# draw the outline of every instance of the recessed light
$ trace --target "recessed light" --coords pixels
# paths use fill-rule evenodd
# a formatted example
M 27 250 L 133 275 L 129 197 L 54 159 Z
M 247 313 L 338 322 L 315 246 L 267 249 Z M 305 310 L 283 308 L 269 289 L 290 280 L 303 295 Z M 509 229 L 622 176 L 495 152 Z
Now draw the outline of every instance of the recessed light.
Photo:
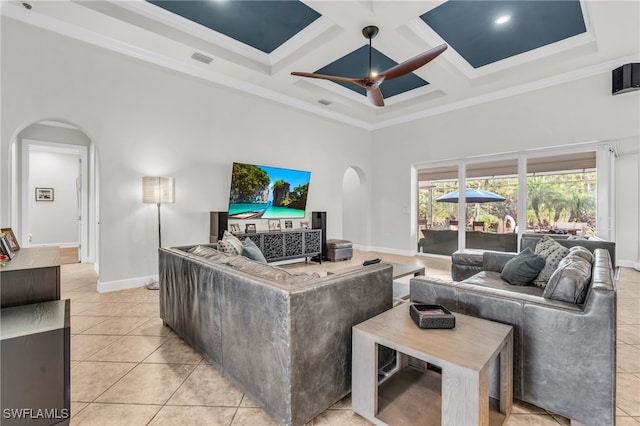
M 511 16 L 509 15 L 501 15 L 495 20 L 495 24 L 501 25 L 507 22 L 511 19 Z

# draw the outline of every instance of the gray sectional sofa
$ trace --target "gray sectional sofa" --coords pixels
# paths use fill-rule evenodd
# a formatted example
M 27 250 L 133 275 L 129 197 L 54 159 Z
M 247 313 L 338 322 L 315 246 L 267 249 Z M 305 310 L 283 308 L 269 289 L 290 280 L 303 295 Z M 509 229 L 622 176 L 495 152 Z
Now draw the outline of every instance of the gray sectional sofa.
M 351 389 L 351 327 L 392 307 L 392 266 L 382 263 L 323 277 L 315 275 L 295 274 L 238 256 L 207 255 L 206 247 L 189 247 L 163 248 L 159 250 L 160 315 L 163 321 L 281 424 L 303 425 L 346 395 Z
M 443 305 L 452 311 L 509 324 L 514 327 L 514 397 L 559 414 L 586 425 L 596 426 L 613 425 L 615 417 L 616 337 L 616 291 L 609 248 L 615 250 L 615 245 L 608 243 L 601 248 L 590 245 L 593 256 L 591 274 L 586 286 L 585 299 L 579 304 L 543 297 L 544 289 L 529 285 L 512 285 L 501 279 L 502 267 L 517 254 L 489 252 L 483 253 L 481 270 L 458 282 L 425 276 L 413 278 L 410 285 L 410 299 L 416 302 Z M 562 246 L 573 245 L 575 240 L 560 240 Z M 523 242 L 522 246 L 532 242 Z

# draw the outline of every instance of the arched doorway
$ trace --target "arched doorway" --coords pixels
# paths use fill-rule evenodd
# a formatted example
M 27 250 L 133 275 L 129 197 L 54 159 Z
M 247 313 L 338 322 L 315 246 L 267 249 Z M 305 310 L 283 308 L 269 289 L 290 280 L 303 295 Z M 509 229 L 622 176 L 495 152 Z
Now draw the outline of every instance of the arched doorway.
M 361 246 L 367 245 L 365 240 L 366 234 L 366 223 L 368 223 L 367 215 L 369 210 L 365 204 L 364 190 L 365 188 L 364 174 L 360 168 L 356 167 L 349 167 L 345 172 L 343 176 L 342 209 L 342 232 L 343 238 L 351 241 L 355 244 Z
M 69 122 L 54 120 L 43 120 L 31 124 L 16 133 L 11 148 L 11 208 L 10 221 L 22 246 L 58 246 L 68 248 L 77 247 L 78 261 L 90 263 L 95 263 L 97 259 L 97 182 L 95 145 L 90 137 L 79 127 Z

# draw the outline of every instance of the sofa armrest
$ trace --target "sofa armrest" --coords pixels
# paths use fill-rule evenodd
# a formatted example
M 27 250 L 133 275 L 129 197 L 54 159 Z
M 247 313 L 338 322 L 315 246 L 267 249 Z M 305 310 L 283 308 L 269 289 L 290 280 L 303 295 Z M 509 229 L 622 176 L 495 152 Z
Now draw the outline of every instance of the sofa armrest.
M 457 311 L 457 288 L 458 282 L 429 276 L 418 276 L 410 279 L 410 301 L 434 304 L 439 304 L 453 311 Z
M 518 254 L 511 252 L 488 252 L 483 253 L 483 271 L 501 272 L 507 262 L 516 256 Z

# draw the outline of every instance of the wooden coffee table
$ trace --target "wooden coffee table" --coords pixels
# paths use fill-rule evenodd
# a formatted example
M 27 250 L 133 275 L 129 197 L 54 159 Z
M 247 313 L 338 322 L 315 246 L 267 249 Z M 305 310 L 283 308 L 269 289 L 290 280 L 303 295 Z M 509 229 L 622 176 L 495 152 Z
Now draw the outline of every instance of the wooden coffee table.
M 352 398 L 353 410 L 375 424 L 423 424 L 430 420 L 435 424 L 452 425 L 488 425 L 503 424 L 509 416 L 512 408 L 512 367 L 513 331 L 511 326 L 455 313 L 456 325 L 454 329 L 427 330 L 418 328 L 409 316 L 409 303 L 405 303 L 353 327 L 352 382 Z M 398 351 L 395 370 L 387 377 L 379 379 L 377 362 L 378 344 Z M 499 357 L 499 402 L 489 398 L 489 369 L 494 360 Z M 416 368 L 409 365 L 409 356 L 441 369 L 441 374 L 433 370 Z

